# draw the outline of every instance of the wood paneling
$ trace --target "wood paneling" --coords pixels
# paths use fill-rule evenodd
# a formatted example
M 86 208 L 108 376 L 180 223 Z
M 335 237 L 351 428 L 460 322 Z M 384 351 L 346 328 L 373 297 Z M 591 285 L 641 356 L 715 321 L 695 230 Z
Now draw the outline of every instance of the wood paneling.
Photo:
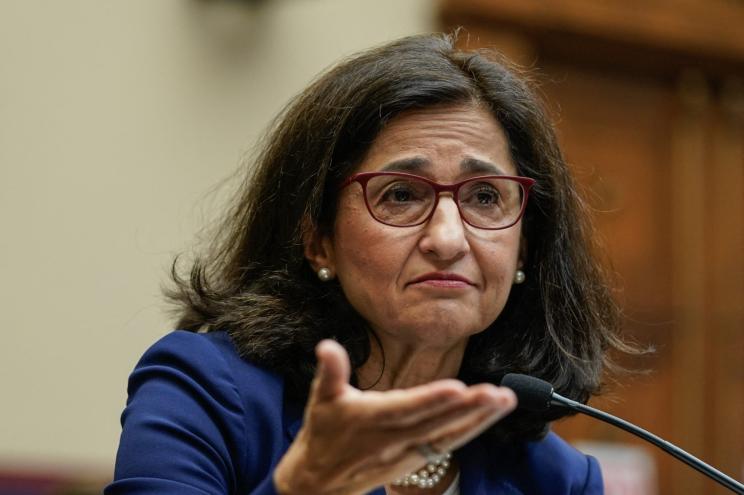
M 630 42 L 704 56 L 722 57 L 737 60 L 744 58 L 744 36 L 741 29 L 744 24 L 744 7 L 741 2 L 725 0 L 579 0 L 509 0 L 458 0 L 442 2 L 442 15 L 448 26 L 459 23 L 470 25 L 484 22 L 505 24 L 518 27 L 522 31 L 549 31 L 559 33 L 568 33 L 623 42 Z
M 726 472 L 736 474 L 740 480 L 744 473 L 743 451 L 744 439 L 744 217 L 744 101 L 744 85 L 739 77 L 724 81 L 719 95 L 718 116 L 713 123 L 714 135 L 712 142 L 713 152 L 707 172 L 707 213 L 705 233 L 709 245 L 708 254 L 712 269 L 707 271 L 707 317 L 706 331 L 710 336 L 710 357 L 706 377 L 711 389 L 708 397 L 717 413 L 708 418 L 706 436 L 709 440 L 707 453 L 712 462 Z
M 744 2 L 721 0 L 655 0 L 651 1 L 535 0 L 449 0 L 441 3 L 444 28 L 465 26 L 461 44 L 496 47 L 517 62 L 532 68 L 554 116 L 565 154 L 595 213 L 596 232 L 606 246 L 620 289 L 617 296 L 625 311 L 624 332 L 635 340 L 656 345 L 657 353 L 645 359 L 624 361 L 630 366 L 651 370 L 646 374 L 623 377 L 593 404 L 652 431 L 740 480 L 744 466 L 744 81 Z M 653 447 L 649 447 L 659 470 L 659 493 L 690 494 L 728 493 L 695 471 Z M 643 444 L 628 434 L 587 418 L 574 417 L 559 423 L 555 429 L 571 440 L 587 439 Z
M 706 183 L 705 170 L 709 155 L 708 137 L 711 97 L 707 83 L 700 73 L 688 73 L 681 76 L 678 89 L 679 108 L 673 126 L 671 146 L 674 166 L 668 177 L 671 187 L 670 201 L 673 206 L 669 220 L 672 226 L 671 249 L 673 288 L 670 301 L 674 309 L 675 334 L 668 344 L 671 351 L 671 366 L 674 371 L 672 382 L 672 401 L 668 410 L 673 432 L 686 432 L 673 441 L 698 457 L 705 458 L 705 432 L 706 408 L 697 406 L 706 398 L 706 372 L 707 345 L 705 303 L 706 296 L 705 221 Z M 675 475 L 672 489 L 677 493 L 702 493 L 702 477 L 686 468 Z

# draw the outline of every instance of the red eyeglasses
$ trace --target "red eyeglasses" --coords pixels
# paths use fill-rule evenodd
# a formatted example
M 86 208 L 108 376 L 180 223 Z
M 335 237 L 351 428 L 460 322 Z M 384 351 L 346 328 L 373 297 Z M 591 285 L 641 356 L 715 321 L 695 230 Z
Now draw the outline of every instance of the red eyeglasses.
M 359 183 L 362 187 L 367 208 L 373 218 L 383 224 L 398 227 L 410 227 L 420 225 L 428 221 L 436 209 L 441 192 L 450 192 L 458 208 L 461 218 L 468 224 L 479 229 L 496 230 L 509 228 L 518 222 L 524 213 L 530 189 L 535 184 L 535 180 L 527 177 L 497 175 L 473 177 L 454 184 L 441 184 L 420 176 L 399 172 L 366 172 L 352 175 L 340 185 L 342 189 L 355 182 Z

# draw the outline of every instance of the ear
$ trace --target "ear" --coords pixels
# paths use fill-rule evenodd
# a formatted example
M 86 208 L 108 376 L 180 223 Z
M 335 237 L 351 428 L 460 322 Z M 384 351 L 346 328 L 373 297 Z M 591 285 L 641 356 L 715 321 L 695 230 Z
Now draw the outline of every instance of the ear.
M 336 275 L 333 244 L 330 236 L 321 234 L 317 226 L 313 225 L 311 221 L 303 221 L 303 236 L 302 234 L 304 256 L 308 261 L 312 269 L 316 272 L 321 268 L 328 268 L 331 272 L 332 276 Z

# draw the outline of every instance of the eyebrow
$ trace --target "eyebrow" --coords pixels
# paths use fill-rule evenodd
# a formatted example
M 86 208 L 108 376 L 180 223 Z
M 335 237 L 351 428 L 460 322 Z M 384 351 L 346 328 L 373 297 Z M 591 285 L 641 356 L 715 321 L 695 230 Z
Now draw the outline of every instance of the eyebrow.
M 415 172 L 418 172 L 429 167 L 430 163 L 427 159 L 419 157 L 413 157 L 411 158 L 405 158 L 391 162 L 381 169 L 381 171 Z
M 486 173 L 496 175 L 507 175 L 502 169 L 493 163 L 473 158 L 467 158 L 461 162 L 461 167 L 465 172 L 472 173 Z
M 415 172 L 419 172 L 431 167 L 431 162 L 425 158 L 419 157 L 412 157 L 410 158 L 405 158 L 391 162 L 382 168 L 381 171 Z M 466 173 L 483 173 L 497 175 L 508 175 L 499 167 L 492 163 L 474 158 L 468 157 L 463 160 L 460 165 L 461 169 Z

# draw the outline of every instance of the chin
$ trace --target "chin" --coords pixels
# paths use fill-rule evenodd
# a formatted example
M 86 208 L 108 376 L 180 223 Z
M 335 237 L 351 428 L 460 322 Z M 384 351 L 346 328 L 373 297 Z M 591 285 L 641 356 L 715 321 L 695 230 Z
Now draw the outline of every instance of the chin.
M 448 347 L 453 346 L 459 343 L 464 339 L 466 340 L 471 336 L 478 333 L 483 330 L 479 326 L 473 325 L 463 325 L 463 320 L 449 319 L 427 318 L 406 324 L 404 323 L 397 327 L 400 329 L 396 332 L 396 336 L 407 342 L 419 345 L 442 347 Z

